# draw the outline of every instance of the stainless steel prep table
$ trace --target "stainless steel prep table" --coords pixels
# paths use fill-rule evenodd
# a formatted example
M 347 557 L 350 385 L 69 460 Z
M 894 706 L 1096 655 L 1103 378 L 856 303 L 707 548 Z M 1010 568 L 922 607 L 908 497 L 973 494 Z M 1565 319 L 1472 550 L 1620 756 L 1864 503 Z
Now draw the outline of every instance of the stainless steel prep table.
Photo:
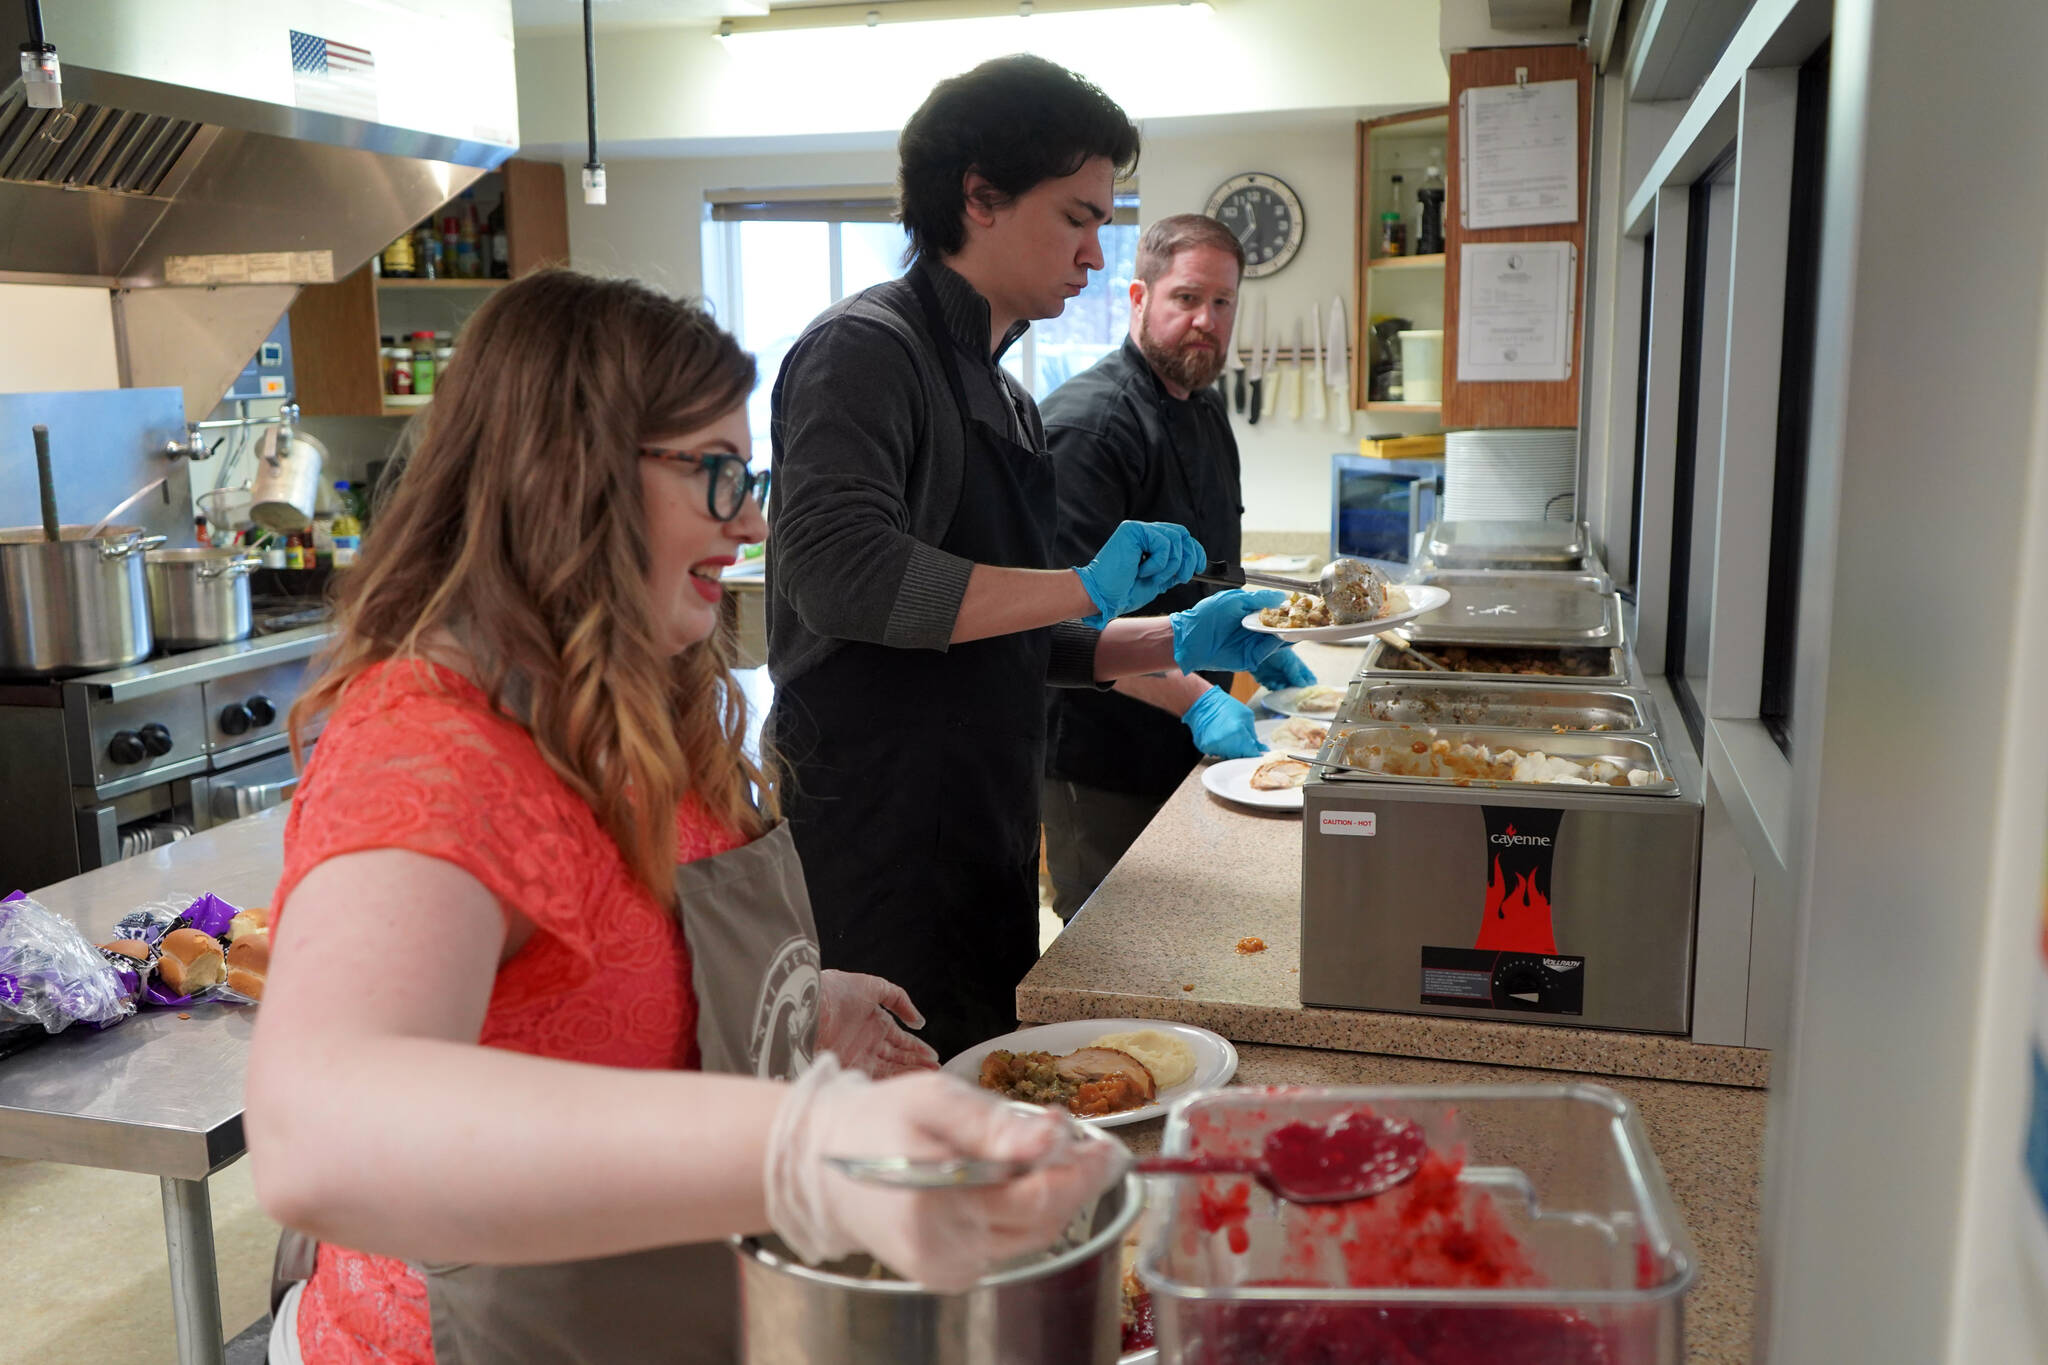
M 160 1180 L 180 1365 L 221 1365 L 224 1347 L 207 1177 L 244 1154 L 243 1082 L 254 1011 L 247 1007 L 199 1003 L 186 1011 L 146 1010 L 101 1033 L 75 1027 L 0 1062 L 0 1156 L 155 1174 Z M 36 900 L 77 924 L 87 937 L 99 942 L 122 913 L 153 899 L 211 891 L 237 906 L 268 905 L 280 874 L 286 807 L 232 822 L 163 848 L 30 892 Z

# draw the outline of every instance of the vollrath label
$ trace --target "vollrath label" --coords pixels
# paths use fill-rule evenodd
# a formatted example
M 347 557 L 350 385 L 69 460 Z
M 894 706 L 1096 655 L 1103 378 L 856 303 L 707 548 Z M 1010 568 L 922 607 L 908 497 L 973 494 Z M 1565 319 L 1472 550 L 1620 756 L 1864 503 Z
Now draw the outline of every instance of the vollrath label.
M 1320 813 L 1319 822 L 1319 832 L 1326 835 L 1376 836 L 1376 814 L 1371 812 L 1327 810 Z

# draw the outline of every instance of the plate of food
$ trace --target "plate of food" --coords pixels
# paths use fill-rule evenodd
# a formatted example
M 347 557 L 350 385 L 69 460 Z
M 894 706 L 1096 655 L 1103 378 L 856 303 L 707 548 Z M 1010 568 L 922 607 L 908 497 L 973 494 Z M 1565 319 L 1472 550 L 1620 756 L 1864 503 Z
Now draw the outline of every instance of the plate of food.
M 1304 808 L 1301 787 L 1313 772 L 1310 764 L 1281 754 L 1269 754 L 1258 757 L 1226 760 L 1205 766 L 1202 771 L 1202 784 L 1211 793 L 1229 802 L 1262 809 L 1298 811 Z
M 1300 752 L 1318 752 L 1327 738 L 1328 720 L 1299 716 L 1289 716 L 1255 721 L 1255 731 L 1260 743 L 1270 750 Z
M 1246 629 L 1278 636 L 1291 642 L 1313 641 L 1334 642 L 1370 637 L 1436 610 L 1449 601 L 1449 591 L 1441 586 L 1416 584 L 1386 584 L 1379 599 L 1380 612 L 1371 619 L 1344 625 L 1333 624 L 1327 603 L 1315 595 L 1290 592 L 1284 604 L 1248 614 L 1242 623 Z
M 1317 684 L 1262 692 L 1253 698 L 1253 703 L 1283 716 L 1327 720 L 1333 717 L 1346 696 L 1346 687 Z
M 1227 1083 L 1235 1073 L 1238 1055 L 1230 1042 L 1216 1033 L 1191 1025 L 1139 1019 L 1086 1019 L 1033 1026 L 971 1047 L 945 1063 L 943 1069 L 1014 1100 L 1065 1107 L 1082 1122 L 1109 1128 L 1162 1116 L 1173 1103 L 1188 1095 Z

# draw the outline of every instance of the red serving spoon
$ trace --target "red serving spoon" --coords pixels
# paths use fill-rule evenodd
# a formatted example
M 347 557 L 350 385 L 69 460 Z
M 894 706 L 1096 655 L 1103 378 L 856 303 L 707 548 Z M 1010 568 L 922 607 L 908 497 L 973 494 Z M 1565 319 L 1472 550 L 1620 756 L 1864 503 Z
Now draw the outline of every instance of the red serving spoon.
M 1276 1198 L 1299 1204 L 1354 1201 L 1374 1197 L 1407 1181 L 1417 1172 L 1428 1149 L 1419 1124 L 1353 1111 L 1321 1125 L 1295 1121 L 1268 1132 L 1260 1156 L 1193 1155 L 1143 1157 L 1132 1168 L 1145 1175 L 1249 1175 Z

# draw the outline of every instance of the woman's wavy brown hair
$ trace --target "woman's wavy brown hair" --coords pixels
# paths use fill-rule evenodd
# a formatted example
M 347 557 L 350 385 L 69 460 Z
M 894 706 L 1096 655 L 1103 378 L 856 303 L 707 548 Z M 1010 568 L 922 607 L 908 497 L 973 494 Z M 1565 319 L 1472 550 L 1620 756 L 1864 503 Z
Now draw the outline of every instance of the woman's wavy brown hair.
M 637 876 L 664 903 L 672 902 L 676 805 L 693 792 L 711 816 L 753 836 L 773 818 L 775 800 L 763 772 L 744 755 L 745 703 L 731 675 L 722 634 L 671 657 L 659 647 L 647 590 L 649 556 L 639 474 L 640 447 L 707 426 L 745 402 L 755 383 L 756 363 L 702 308 L 636 283 L 553 269 L 525 277 L 492 295 L 462 331 L 457 357 L 441 379 L 399 483 L 377 515 L 357 567 L 338 577 L 336 637 L 318 681 L 294 705 L 290 721 L 295 755 L 302 756 L 308 722 L 333 710 L 364 670 L 386 659 L 416 657 L 444 630 L 461 642 L 492 705 L 505 709 L 507 684 L 515 686 L 522 719 L 554 772 L 591 807 Z

